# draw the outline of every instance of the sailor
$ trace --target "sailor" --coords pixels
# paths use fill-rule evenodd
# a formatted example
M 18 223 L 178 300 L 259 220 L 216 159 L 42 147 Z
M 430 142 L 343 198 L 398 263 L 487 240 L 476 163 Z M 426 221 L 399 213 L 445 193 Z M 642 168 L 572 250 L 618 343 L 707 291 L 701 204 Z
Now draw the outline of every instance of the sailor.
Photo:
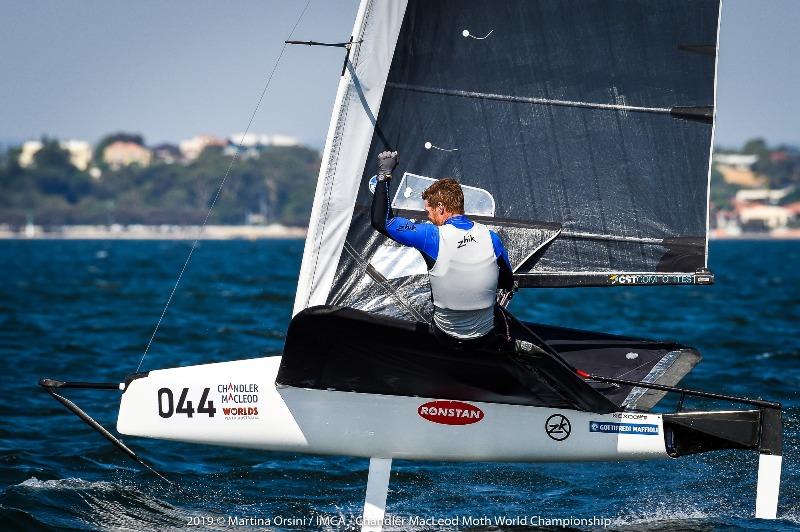
M 484 225 L 472 221 L 464 213 L 464 193 L 456 179 L 442 179 L 435 182 L 422 193 L 429 223 L 417 223 L 393 214 L 389 198 L 389 186 L 393 171 L 398 161 L 398 153 L 385 151 L 378 155 L 379 171 L 371 209 L 371 223 L 376 230 L 400 244 L 410 246 L 420 251 L 427 265 L 434 307 L 433 330 L 437 338 L 447 346 L 456 348 L 489 347 L 496 345 L 495 319 L 498 288 L 505 297 L 510 297 L 514 282 L 508 255 L 499 236 Z

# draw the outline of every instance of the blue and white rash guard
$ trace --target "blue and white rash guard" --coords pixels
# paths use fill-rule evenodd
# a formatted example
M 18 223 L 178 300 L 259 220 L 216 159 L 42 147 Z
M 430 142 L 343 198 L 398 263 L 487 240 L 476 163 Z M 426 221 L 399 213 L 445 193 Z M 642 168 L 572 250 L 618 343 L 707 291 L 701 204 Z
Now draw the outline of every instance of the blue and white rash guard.
M 434 323 L 438 328 L 451 336 L 461 339 L 472 339 L 480 337 L 491 331 L 493 327 L 495 292 L 497 288 L 513 289 L 513 275 L 507 253 L 499 236 L 481 224 L 477 224 L 464 215 L 457 215 L 448 219 L 441 228 L 429 222 L 419 223 L 402 217 L 394 216 L 389 201 L 389 182 L 385 181 L 376 184 L 371 213 L 372 224 L 375 229 L 398 243 L 412 247 L 420 251 L 428 267 L 434 304 Z

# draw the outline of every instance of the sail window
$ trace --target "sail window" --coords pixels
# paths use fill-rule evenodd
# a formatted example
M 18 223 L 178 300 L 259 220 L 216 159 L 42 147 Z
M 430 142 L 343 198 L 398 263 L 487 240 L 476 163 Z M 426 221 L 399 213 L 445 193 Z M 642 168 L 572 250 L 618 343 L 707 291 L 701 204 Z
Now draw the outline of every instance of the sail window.
M 403 175 L 392 203 L 393 209 L 404 211 L 417 211 L 425 214 L 424 201 L 421 193 L 437 180 L 431 178 L 407 172 Z M 465 215 L 494 217 L 495 211 L 495 200 L 487 190 L 462 184 L 461 186 L 464 194 Z
M 379 247 L 371 259 L 370 264 L 382 275 L 388 279 L 396 279 L 414 275 L 425 275 L 427 272 L 427 267 L 421 254 L 416 249 L 404 246 L 399 246 L 388 243 Z

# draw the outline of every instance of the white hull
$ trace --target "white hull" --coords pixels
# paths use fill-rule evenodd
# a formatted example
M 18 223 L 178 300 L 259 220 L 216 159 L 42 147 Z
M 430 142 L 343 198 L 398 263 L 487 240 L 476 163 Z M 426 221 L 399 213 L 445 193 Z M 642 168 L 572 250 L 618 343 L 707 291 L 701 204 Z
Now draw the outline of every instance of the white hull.
M 147 377 L 132 380 L 122 397 L 117 429 L 122 434 L 188 442 L 267 450 L 389 458 L 456 461 L 560 461 L 637 460 L 667 458 L 661 415 L 620 413 L 602 415 L 571 410 L 488 403 L 438 401 L 434 398 L 406 397 L 283 387 L 274 385 L 281 357 L 264 358 L 151 371 Z M 223 408 L 243 408 L 234 415 L 225 415 Z M 240 386 L 239 391 L 230 391 L 229 384 Z M 200 399 L 207 388 L 208 392 L 205 403 Z M 185 388 L 186 394 L 183 404 L 179 400 Z M 210 402 L 217 411 L 210 416 Z M 186 410 L 194 410 L 190 418 Z

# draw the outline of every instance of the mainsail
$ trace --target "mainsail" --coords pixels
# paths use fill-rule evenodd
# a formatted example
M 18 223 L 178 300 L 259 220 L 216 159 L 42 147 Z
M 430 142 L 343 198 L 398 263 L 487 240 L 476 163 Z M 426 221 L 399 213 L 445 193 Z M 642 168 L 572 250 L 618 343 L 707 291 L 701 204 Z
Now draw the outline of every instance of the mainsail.
M 406 217 L 425 220 L 419 195 L 425 182 L 453 176 L 475 193 L 467 196 L 466 212 L 502 234 L 520 287 L 705 283 L 714 279 L 706 269 L 709 171 L 713 129 L 719 0 L 547 0 L 442 0 L 362 1 L 353 34 L 354 45 L 339 90 L 319 176 L 294 311 L 318 304 L 342 305 L 424 322 L 432 312 L 424 265 L 416 252 L 396 246 L 369 225 L 369 208 L 373 196 L 369 185 L 378 152 L 395 148 L 401 154 L 391 191 L 394 208 Z

